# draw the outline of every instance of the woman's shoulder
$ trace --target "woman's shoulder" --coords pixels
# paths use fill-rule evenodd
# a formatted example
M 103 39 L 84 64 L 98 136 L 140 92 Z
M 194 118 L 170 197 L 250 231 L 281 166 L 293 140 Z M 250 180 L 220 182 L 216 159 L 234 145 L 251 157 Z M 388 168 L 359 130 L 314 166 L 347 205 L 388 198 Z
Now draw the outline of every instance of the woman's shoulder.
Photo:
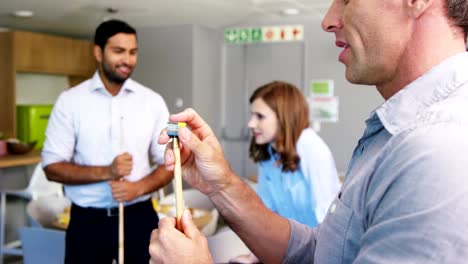
M 307 128 L 302 131 L 302 132 L 300 136 L 296 145 L 297 150 L 300 156 L 302 155 L 300 154 L 307 154 L 313 152 L 330 152 L 330 151 L 327 145 L 323 139 L 311 128 Z
M 314 143 L 318 143 L 320 144 L 324 143 L 322 139 L 311 127 L 307 128 L 302 131 L 297 143 L 297 145 L 304 144 Z

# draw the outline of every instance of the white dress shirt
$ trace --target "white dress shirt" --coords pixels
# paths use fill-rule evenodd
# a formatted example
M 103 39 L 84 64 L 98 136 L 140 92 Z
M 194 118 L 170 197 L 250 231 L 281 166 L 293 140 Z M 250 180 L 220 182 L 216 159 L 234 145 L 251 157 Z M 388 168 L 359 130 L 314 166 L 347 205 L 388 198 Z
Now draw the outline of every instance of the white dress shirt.
M 109 166 L 116 156 L 125 151 L 131 154 L 133 158 L 133 168 L 131 174 L 124 178 L 129 181 L 137 181 L 148 175 L 151 171 L 150 164 L 150 157 L 155 164 L 162 164 L 165 146 L 157 143 L 160 131 L 167 126 L 169 111 L 162 97 L 152 90 L 130 79 L 126 80 L 118 94 L 113 97 L 105 88 L 97 71 L 92 78 L 66 91 L 62 92 L 54 106 L 46 132 L 46 139 L 42 154 L 42 162 L 44 167 L 53 163 L 66 161 L 85 166 Z M 80 185 L 65 185 L 65 192 L 72 202 L 83 207 L 96 207 L 100 208 L 116 206 L 117 202 L 113 198 L 108 181 L 90 184 Z M 128 203 L 133 203 L 146 199 L 150 195 L 146 195 Z

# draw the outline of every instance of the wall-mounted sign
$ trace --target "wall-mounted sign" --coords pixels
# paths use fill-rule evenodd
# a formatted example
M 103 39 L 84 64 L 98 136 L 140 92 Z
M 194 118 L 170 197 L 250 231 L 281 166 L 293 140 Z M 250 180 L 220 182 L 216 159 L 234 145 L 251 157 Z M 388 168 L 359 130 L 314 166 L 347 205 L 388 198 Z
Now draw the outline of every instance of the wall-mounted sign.
M 313 122 L 338 122 L 338 108 L 339 104 L 338 97 L 332 96 L 312 96 L 308 98 L 309 102 L 309 109 L 310 113 L 309 115 Z
M 299 41 L 303 41 L 304 37 L 304 29 L 303 25 L 292 25 L 290 26 L 271 26 L 267 27 L 245 28 L 233 28 L 225 29 L 224 34 L 225 38 L 225 42 L 229 44 L 248 44 L 253 43 L 276 42 L 284 42 Z
M 315 80 L 311 80 L 310 85 L 310 91 L 309 95 L 312 96 L 333 96 L 334 94 L 334 81 L 330 79 L 319 79 Z

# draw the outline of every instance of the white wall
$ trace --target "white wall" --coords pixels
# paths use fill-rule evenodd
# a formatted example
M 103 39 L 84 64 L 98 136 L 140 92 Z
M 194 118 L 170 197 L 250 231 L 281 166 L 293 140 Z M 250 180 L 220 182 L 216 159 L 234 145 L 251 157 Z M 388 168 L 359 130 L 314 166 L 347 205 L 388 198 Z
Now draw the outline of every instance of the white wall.
M 186 107 L 194 107 L 208 122 L 219 137 L 220 133 L 221 113 L 220 98 L 221 72 L 220 59 L 223 31 L 190 25 L 185 26 L 175 26 L 137 29 L 140 48 L 139 62 L 133 78 L 159 92 L 165 98 L 171 112 L 177 112 Z M 334 45 L 335 39 L 334 35 L 323 31 L 320 26 L 321 20 L 317 18 L 290 18 L 286 19 L 268 19 L 248 21 L 231 27 L 244 27 L 270 25 L 302 24 L 305 26 L 306 58 L 307 67 L 306 80 L 317 79 L 333 79 L 335 83 L 335 94 L 340 98 L 339 123 L 322 123 L 320 134 L 329 146 L 334 156 L 339 172 L 345 171 L 357 141 L 363 133 L 365 122 L 370 112 L 383 102 L 380 96 L 374 87 L 352 85 L 344 77 L 344 66 L 337 60 L 341 49 Z M 175 107 L 175 100 L 180 97 L 185 102 L 182 108 Z
M 38 74 L 34 73 L 16 73 L 16 104 L 54 104 L 60 93 L 65 90 L 69 88 L 68 77 L 64 75 Z
M 182 26 L 173 26 L 137 29 L 139 45 L 139 62 L 132 78 L 160 93 L 165 99 L 171 113 L 176 113 L 188 107 L 196 109 L 210 125 L 218 135 L 220 124 L 220 83 L 221 47 L 223 39 L 222 31 L 193 25 L 186 25 Z M 177 99 L 182 99 L 183 103 L 181 107 L 176 105 Z
M 222 31 L 203 27 L 195 26 L 193 37 L 193 54 L 194 58 L 193 67 L 193 106 L 200 112 L 216 134 L 219 136 L 221 115 L 221 102 L 219 99 L 221 96 L 221 46 L 224 40 Z
M 342 49 L 335 46 L 335 38 L 334 34 L 324 32 L 321 28 L 321 18 L 277 18 L 275 19 L 266 19 L 247 21 L 245 23 L 229 26 L 233 27 L 269 26 L 295 24 L 303 24 L 305 28 L 305 41 L 307 46 L 306 59 L 307 67 L 306 80 L 317 79 L 333 79 L 335 84 L 335 93 L 339 98 L 340 103 L 339 110 L 339 123 L 321 123 L 321 130 L 319 133 L 329 146 L 335 158 L 337 169 L 341 172 L 345 171 L 357 141 L 362 134 L 365 126 L 365 122 L 370 112 L 383 102 L 375 87 L 353 85 L 346 81 L 344 74 L 345 67 L 338 60 L 338 56 Z
M 192 94 L 193 76 L 192 66 L 193 56 L 192 45 L 193 26 L 172 26 L 170 27 L 146 28 L 137 28 L 139 50 L 138 63 L 132 78 L 137 81 L 161 94 L 165 99 L 171 113 L 180 111 L 180 107 L 176 107 L 175 103 L 177 98 L 182 98 L 184 103 L 181 109 L 192 105 Z

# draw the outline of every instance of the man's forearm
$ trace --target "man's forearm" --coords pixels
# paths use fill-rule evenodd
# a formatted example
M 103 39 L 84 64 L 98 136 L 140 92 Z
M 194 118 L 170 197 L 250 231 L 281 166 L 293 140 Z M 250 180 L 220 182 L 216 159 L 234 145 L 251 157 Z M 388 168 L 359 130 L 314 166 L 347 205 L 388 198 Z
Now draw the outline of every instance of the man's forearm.
M 220 213 L 228 224 L 260 260 L 265 263 L 281 263 L 285 255 L 287 249 L 290 232 L 290 226 L 288 220 L 279 216 L 268 209 L 252 189 L 239 178 L 233 175 L 231 181 L 223 190 L 211 194 L 210 198 Z
M 172 180 L 173 176 L 173 172 L 172 171 L 168 171 L 163 167 L 165 166 L 159 166 L 154 170 L 147 176 L 142 179 L 138 182 L 139 186 L 139 196 L 146 194 L 151 193 L 165 186 Z
M 51 164 L 44 168 L 44 170 L 49 180 L 57 182 L 64 184 L 74 185 L 94 183 L 109 180 L 111 180 L 113 176 L 111 172 L 110 166 L 82 166 L 78 165 L 68 162 L 60 162 Z

